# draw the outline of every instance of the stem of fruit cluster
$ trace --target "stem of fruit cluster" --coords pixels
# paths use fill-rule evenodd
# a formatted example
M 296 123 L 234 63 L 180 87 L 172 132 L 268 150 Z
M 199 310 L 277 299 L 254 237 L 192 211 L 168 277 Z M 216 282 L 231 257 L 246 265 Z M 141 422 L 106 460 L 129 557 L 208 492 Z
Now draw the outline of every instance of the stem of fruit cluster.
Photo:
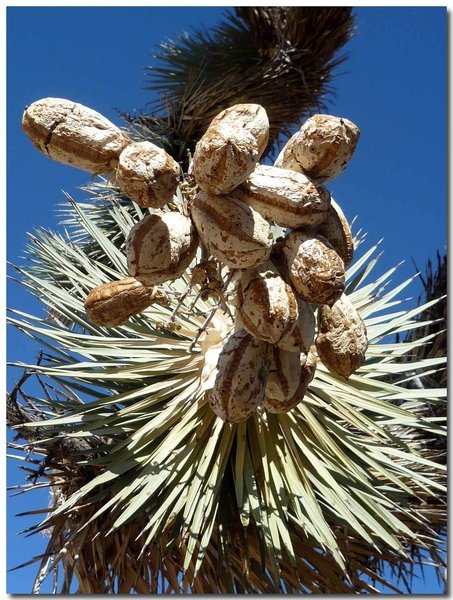
M 203 288 L 201 288 L 197 293 L 190 306 L 189 307 L 188 312 L 190 313 L 194 308 L 198 300 L 203 292 Z
M 206 330 L 216 311 L 221 307 L 225 310 L 227 304 L 223 299 L 213 306 L 205 320 L 202 326 L 199 328 L 196 336 L 192 342 L 189 347 L 189 352 L 192 352 L 196 344 L 202 333 Z M 234 274 L 234 270 L 231 270 L 226 278 L 224 283 L 223 288 L 226 289 L 232 278 Z
M 177 313 L 191 289 L 191 283 L 189 282 L 179 298 L 177 303 L 170 316 L 169 321 L 170 323 L 174 322 Z
M 215 305 L 212 308 L 205 320 L 205 321 L 201 327 L 199 328 L 196 336 L 192 342 L 189 347 L 189 352 L 193 352 L 195 346 L 202 333 L 206 330 L 215 313 L 218 309 L 220 307 L 221 303 L 220 302 Z

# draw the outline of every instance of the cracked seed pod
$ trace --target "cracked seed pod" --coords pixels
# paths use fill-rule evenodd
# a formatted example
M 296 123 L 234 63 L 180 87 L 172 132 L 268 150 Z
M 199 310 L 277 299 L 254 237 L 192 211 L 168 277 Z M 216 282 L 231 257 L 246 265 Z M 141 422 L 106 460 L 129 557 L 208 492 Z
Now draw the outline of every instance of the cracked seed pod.
M 333 373 L 347 378 L 363 364 L 368 344 L 367 334 L 365 324 L 345 294 L 330 307 L 326 306 L 320 307 L 318 315 L 318 333 L 316 341 L 316 349 L 323 364 Z
M 132 227 L 126 242 L 126 251 L 128 270 L 129 274 L 145 285 L 155 285 L 175 279 L 183 274 L 195 256 L 198 245 L 198 237 L 190 219 L 177 212 L 167 212 L 160 214 L 152 214 L 146 216 Z
M 319 184 L 332 180 L 342 172 L 354 152 L 360 133 L 358 127 L 349 120 L 329 115 L 314 115 L 305 122 L 299 131 L 292 136 L 280 153 L 275 162 L 275 166 L 289 169 L 303 173 Z
M 325 188 L 310 181 L 305 175 L 286 169 L 262 165 L 258 165 L 240 189 L 245 193 L 247 202 L 265 218 L 283 227 L 299 228 L 305 226 L 316 226 L 323 222 L 327 216 L 330 203 L 330 194 Z
M 269 140 L 269 122 L 267 114 L 264 108 L 257 104 L 236 104 L 220 112 L 211 122 L 210 127 L 214 127 L 222 123 L 229 123 L 240 127 L 251 133 L 257 142 L 258 152 L 258 159 L 262 156 Z
M 209 398 L 210 405 L 218 417 L 228 422 L 242 422 L 249 418 L 263 399 L 267 374 L 266 365 L 267 347 L 266 343 L 257 340 L 244 329 L 239 329 L 228 337 L 220 353 L 217 366 L 217 374 L 213 388 L 210 393 Z
M 213 194 L 226 194 L 232 191 L 246 180 L 255 167 L 259 156 L 257 142 L 253 135 L 247 130 L 229 122 L 222 122 L 217 125 L 209 128 L 197 144 L 189 171 L 200 188 L 206 192 Z
M 307 353 L 313 344 L 316 330 L 316 321 L 311 305 L 297 297 L 298 317 L 293 327 L 287 333 L 283 335 L 277 345 L 280 349 L 294 353 Z
M 271 392 L 270 386 L 267 385 L 265 395 L 262 402 L 263 407 L 269 412 L 274 413 L 287 413 L 298 405 L 303 399 L 314 376 L 316 369 L 316 355 L 310 352 L 306 355 L 302 353 L 300 356 L 294 353 L 286 353 L 297 358 L 300 362 L 300 367 L 296 381 L 296 387 L 293 381 L 288 382 L 291 388 L 292 392 L 285 395 L 281 393 L 277 394 Z
M 130 143 L 120 155 L 116 173 L 116 182 L 123 193 L 142 207 L 160 208 L 172 200 L 178 186 L 178 181 L 181 171 L 179 164 L 161 148 L 147 141 Z
M 238 311 L 244 328 L 256 338 L 276 345 L 288 331 L 293 329 L 298 317 L 297 299 L 291 287 L 285 283 L 270 260 L 258 267 L 242 271 L 238 284 L 237 301 Z
M 227 266 L 237 269 L 243 269 L 256 266 L 264 262 L 269 258 L 272 242 L 272 236 L 269 223 L 241 199 L 235 195 L 217 196 L 200 191 L 193 200 L 190 207 L 191 215 L 200 236 L 203 242 L 213 256 L 221 261 Z
M 84 306 L 87 315 L 93 323 L 106 327 L 114 327 L 125 323 L 130 317 L 143 311 L 154 303 L 165 304 L 169 303 L 168 298 L 165 292 L 157 288 L 144 286 L 138 281 L 132 277 L 121 280 L 99 285 L 90 291 L 85 301 Z
M 328 240 L 344 262 L 345 266 L 349 265 L 353 259 L 354 245 L 353 238 L 351 230 L 347 220 L 339 205 L 331 198 L 331 205 L 328 212 L 326 220 L 316 228 L 316 233 Z
M 116 166 L 119 156 L 125 147 L 130 143 L 130 139 L 116 126 L 96 111 L 77 103 L 65 99 L 55 98 L 45 98 L 35 102 L 28 107 L 23 114 L 22 125 L 23 129 L 35 147 L 49 157 L 59 162 L 76 167 L 94 174 L 111 172 Z
M 345 280 L 345 274 L 343 261 L 328 241 L 321 236 L 295 231 L 291 231 L 286 238 L 283 247 L 283 251 L 286 258 L 289 276 L 294 287 L 302 299 L 310 303 L 331 305 L 340 297 L 344 290 Z

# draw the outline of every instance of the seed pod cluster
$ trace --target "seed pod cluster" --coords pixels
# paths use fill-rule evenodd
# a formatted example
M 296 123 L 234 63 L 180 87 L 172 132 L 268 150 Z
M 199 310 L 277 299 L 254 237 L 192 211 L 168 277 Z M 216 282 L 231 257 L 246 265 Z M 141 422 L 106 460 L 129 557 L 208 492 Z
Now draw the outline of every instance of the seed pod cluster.
M 196 146 L 187 174 L 183 175 L 179 163 L 152 142 L 132 142 L 121 130 L 93 110 L 63 99 L 48 98 L 34 103 L 24 111 L 23 128 L 35 146 L 51 158 L 95 173 L 112 172 L 114 182 L 126 196 L 148 211 L 130 230 L 125 244 L 129 278 L 92 289 L 85 302 L 86 313 L 93 322 L 108 327 L 124 323 L 129 317 L 146 309 L 151 303 L 168 301 L 161 285 L 181 277 L 188 268 L 194 268 L 188 288 L 199 286 L 199 298 L 216 297 L 220 307 L 228 305 L 236 321 L 219 354 L 216 377 L 207 399 L 218 417 L 235 423 L 247 419 L 259 406 L 272 413 L 288 412 L 301 402 L 313 377 L 319 358 L 329 370 L 347 379 L 363 362 L 367 345 L 366 330 L 362 320 L 344 294 L 346 265 L 352 261 L 353 239 L 346 217 L 323 184 L 340 174 L 353 154 L 360 133 L 357 127 L 346 119 L 325 115 L 313 115 L 287 143 L 272 166 L 258 164 L 269 142 L 269 123 L 265 108 L 256 104 L 238 104 L 224 109 L 214 118 Z M 228 297 L 223 294 L 228 286 L 220 273 L 228 273 L 237 286 Z M 274 225 L 291 229 L 276 241 Z M 199 246 L 204 252 L 201 263 L 193 264 Z M 315 311 L 319 310 L 317 336 Z
M 260 128 L 242 120 L 251 108 L 242 105 L 222 112 L 214 119 L 204 137 L 197 146 L 191 169 L 191 173 L 199 190 L 190 205 L 191 215 L 201 239 L 212 255 L 238 272 L 236 305 L 237 311 L 237 331 L 245 331 L 261 344 L 256 351 L 261 353 L 260 369 L 265 368 L 267 373 L 261 405 L 270 412 L 286 412 L 294 408 L 303 398 L 314 375 L 318 358 L 324 360 L 325 352 L 316 353 L 316 323 L 313 305 L 336 312 L 336 304 L 343 297 L 345 284 L 345 265 L 352 261 L 353 241 L 348 223 L 341 209 L 322 184 L 338 175 L 352 156 L 359 134 L 358 128 L 348 120 L 321 115 L 308 120 L 299 133 L 290 140 L 273 166 L 256 165 L 251 171 L 244 152 L 240 154 L 236 137 L 238 128 L 243 130 L 242 139 L 251 157 L 255 149 L 247 134 L 255 134 Z M 273 245 L 266 244 L 263 222 L 291 228 L 284 239 Z M 225 345 L 219 359 L 219 371 L 235 359 Z M 223 380 L 220 375 L 209 400 L 214 408 L 219 404 L 218 382 Z M 360 331 L 344 319 L 342 327 L 358 337 Z M 349 375 L 331 360 L 325 366 L 344 376 Z M 241 411 L 235 410 L 241 419 L 250 414 L 251 404 L 247 397 L 247 406 Z M 359 367 L 359 360 L 351 358 L 349 362 L 352 369 Z M 224 148 L 219 150 L 218 144 L 223 135 Z M 357 344 L 363 349 L 363 335 Z M 233 402 L 240 402 L 241 395 L 237 396 Z M 253 106 L 253 115 L 259 114 Z

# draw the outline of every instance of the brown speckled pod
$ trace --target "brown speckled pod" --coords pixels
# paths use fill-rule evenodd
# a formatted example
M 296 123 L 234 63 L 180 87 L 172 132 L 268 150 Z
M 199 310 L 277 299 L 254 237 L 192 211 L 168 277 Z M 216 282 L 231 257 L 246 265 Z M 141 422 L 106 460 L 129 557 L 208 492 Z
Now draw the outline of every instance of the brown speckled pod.
M 119 156 L 123 149 L 130 143 L 130 139 L 116 126 L 97 112 L 80 104 L 62 98 L 46 98 L 37 101 L 30 105 L 23 114 L 22 125 L 23 129 L 35 147 L 49 157 L 61 163 L 70 165 L 95 174 L 110 172 L 115 168 Z
M 87 315 L 93 323 L 106 327 L 112 327 L 120 325 L 126 322 L 130 317 L 143 311 L 154 303 L 165 304 L 169 303 L 168 298 L 165 292 L 157 288 L 144 286 L 133 277 L 100 285 L 91 290 L 85 301 L 84 306 Z
M 344 290 L 345 280 L 344 263 L 332 246 L 324 237 L 292 230 L 286 238 L 283 247 L 283 251 L 286 258 L 289 276 L 294 287 L 302 299 L 310 303 L 331 305 L 340 297 Z
M 336 374 L 347 378 L 361 366 L 365 358 L 365 353 L 368 346 L 367 334 L 365 324 L 345 294 L 330 307 L 325 306 L 319 307 L 318 320 L 318 333 L 316 341 L 316 349 L 321 360 L 328 370 Z
M 191 215 L 200 236 L 211 254 L 229 267 L 240 269 L 256 266 L 266 261 L 269 257 L 271 249 L 272 237 L 269 223 L 259 214 L 233 193 L 225 196 L 216 196 L 200 191 L 196 196 L 190 206 Z
M 287 413 L 295 407 L 302 401 L 313 378 L 316 370 L 316 356 L 310 351 L 308 355 L 302 354 L 300 356 L 294 353 L 288 353 L 300 360 L 300 368 L 298 372 L 297 385 L 294 391 L 294 381 L 291 385 L 292 394 L 280 395 L 268 393 L 268 386 L 266 386 L 265 396 L 263 399 L 262 404 L 267 411 L 273 413 Z
M 126 254 L 129 274 L 137 279 L 145 285 L 154 285 L 176 279 L 185 271 L 195 256 L 198 244 L 198 237 L 190 219 L 177 212 L 167 212 L 167 213 L 147 215 L 131 229 L 126 242 Z
M 120 155 L 116 173 L 116 182 L 123 193 L 142 207 L 160 208 L 172 200 L 178 185 L 178 178 L 181 172 L 179 164 L 161 148 L 147 141 L 129 144 Z
M 243 329 L 239 329 L 228 337 L 220 353 L 217 367 L 218 371 L 214 386 L 209 395 L 209 402 L 216 415 L 225 421 L 232 422 L 240 422 L 248 419 L 263 399 L 267 374 L 266 363 L 267 343 L 256 340 L 253 336 Z
M 298 307 L 296 297 L 291 287 L 284 282 L 271 261 L 267 261 L 263 265 L 242 271 L 238 284 L 237 301 L 239 314 L 244 328 L 256 338 L 276 345 L 288 331 L 293 329 L 298 317 Z
M 251 174 L 241 188 L 247 196 L 247 202 L 265 218 L 283 227 L 298 228 L 304 226 L 316 226 L 323 222 L 327 215 L 330 204 L 330 194 L 324 187 L 313 183 L 305 175 L 290 170 L 269 166 L 259 165 Z
M 209 128 L 197 144 L 189 171 L 201 189 L 212 194 L 225 194 L 231 192 L 245 180 L 255 168 L 258 157 L 258 148 L 256 140 L 252 134 L 247 130 L 229 122 L 225 122 Z
M 220 112 L 211 122 L 210 127 L 214 127 L 221 123 L 229 123 L 243 128 L 253 135 L 257 143 L 258 151 L 258 158 L 260 158 L 266 148 L 269 138 L 269 122 L 267 114 L 264 108 L 257 104 L 236 104 Z
M 306 302 L 297 298 L 298 313 L 298 317 L 293 327 L 286 333 L 282 337 L 278 343 L 278 347 L 286 351 L 294 353 L 307 353 L 314 342 L 316 327 L 316 320 L 311 306 Z
M 332 180 L 342 172 L 354 152 L 360 133 L 358 127 L 349 120 L 329 115 L 314 115 L 304 123 L 300 130 L 291 137 L 275 161 L 275 166 L 294 170 L 305 174 L 314 181 L 321 183 Z
M 316 228 L 316 232 L 329 241 L 346 265 L 350 264 L 353 258 L 354 244 L 352 234 L 348 222 L 339 205 L 331 198 L 331 205 L 328 212 L 326 220 Z

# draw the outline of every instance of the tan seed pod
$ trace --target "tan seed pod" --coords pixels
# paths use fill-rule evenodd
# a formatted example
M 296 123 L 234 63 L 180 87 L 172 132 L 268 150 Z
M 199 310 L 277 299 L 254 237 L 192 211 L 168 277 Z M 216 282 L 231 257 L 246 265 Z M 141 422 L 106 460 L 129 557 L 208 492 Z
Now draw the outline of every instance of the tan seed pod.
M 311 182 L 305 175 L 286 169 L 262 165 L 258 165 L 241 187 L 246 195 L 246 201 L 265 218 L 283 227 L 299 228 L 305 226 L 316 226 L 323 222 L 327 216 L 330 203 L 330 193 L 322 186 Z
M 116 126 L 96 111 L 77 103 L 62 98 L 45 98 L 32 103 L 24 112 L 22 122 L 23 129 L 35 147 L 49 157 L 64 164 L 70 165 L 95 174 L 110 172 L 115 168 L 119 156 L 123 149 L 130 143 L 130 139 Z
M 316 341 L 316 349 L 321 360 L 328 370 L 336 374 L 347 378 L 363 364 L 368 344 L 367 334 L 365 324 L 345 294 L 331 306 L 320 306 L 318 316 L 318 333 Z
M 269 412 L 274 413 L 287 413 L 298 405 L 303 399 L 314 376 L 316 369 L 316 358 L 314 354 L 309 351 L 308 355 L 302 354 L 300 356 L 294 353 L 288 353 L 300 360 L 300 367 L 296 381 L 296 385 L 291 381 L 291 387 L 292 393 L 287 395 L 279 394 L 268 393 L 269 386 L 267 384 L 264 398 L 262 402 L 263 407 Z
M 316 329 L 316 321 L 311 305 L 297 297 L 298 313 L 298 317 L 294 325 L 289 331 L 284 334 L 278 343 L 278 347 L 283 350 L 294 353 L 307 353 L 312 345 L 314 341 Z
M 130 317 L 143 311 L 154 303 L 165 304 L 169 303 L 168 298 L 165 292 L 154 287 L 148 287 L 144 286 L 138 281 L 132 277 L 121 280 L 108 283 L 102 284 L 92 289 L 85 300 L 84 307 L 87 315 L 93 323 L 106 327 L 114 327 L 125 323 Z
M 229 267 L 240 269 L 256 266 L 264 262 L 269 258 L 272 242 L 272 236 L 269 223 L 235 194 L 217 196 L 201 191 L 196 196 L 190 206 L 191 215 L 200 236 L 210 253 Z
M 329 241 L 341 258 L 346 266 L 351 263 L 353 257 L 354 245 L 352 233 L 348 222 L 338 203 L 331 199 L 331 205 L 328 212 L 327 217 L 316 229 L 317 234 L 322 236 Z
M 210 405 L 218 417 L 228 422 L 242 422 L 249 418 L 263 399 L 267 374 L 266 363 L 267 347 L 266 343 L 256 340 L 253 336 L 243 329 L 239 329 L 228 337 L 220 353 L 217 366 L 217 374 L 214 385 L 209 396 Z
M 305 174 L 318 183 L 323 183 L 332 180 L 342 172 L 354 152 L 360 133 L 358 127 L 349 120 L 329 115 L 314 115 L 305 122 L 299 131 L 292 136 L 280 153 L 275 162 L 275 166 L 294 170 Z
M 126 242 L 126 251 L 128 270 L 129 274 L 137 279 L 145 285 L 154 285 L 175 279 L 183 274 L 195 256 L 198 245 L 198 237 L 190 219 L 177 212 L 168 212 L 160 214 L 152 214 L 146 216 L 132 227 Z
M 225 122 L 209 128 L 197 144 L 189 171 L 200 188 L 206 192 L 213 194 L 226 194 L 232 191 L 246 180 L 255 167 L 258 159 L 258 148 L 256 140 L 252 134 L 247 130 L 229 122 Z
M 345 274 L 343 261 L 328 241 L 324 237 L 298 231 L 291 231 L 286 238 L 283 248 L 287 263 L 289 276 L 294 287 L 302 299 L 310 303 L 331 305 L 343 294 L 345 283 Z
M 265 397 L 273 399 L 280 403 L 287 401 L 292 397 L 298 388 L 301 372 L 301 368 L 306 359 L 306 355 L 293 352 L 288 352 L 273 345 L 270 364 L 265 390 Z
M 257 143 L 258 151 L 258 159 L 262 156 L 269 140 L 269 122 L 267 114 L 264 108 L 257 104 L 236 104 L 220 112 L 211 122 L 210 127 L 214 127 L 221 123 L 229 123 L 243 128 L 253 135 Z
M 262 265 L 242 271 L 238 282 L 237 303 L 239 314 L 244 328 L 256 338 L 276 345 L 288 331 L 293 329 L 298 317 L 298 307 L 296 297 L 291 287 L 283 281 L 275 267 L 271 261 L 267 261 Z
M 120 155 L 116 173 L 116 182 L 123 193 L 142 207 L 160 208 L 172 200 L 178 186 L 178 179 L 181 172 L 179 164 L 161 148 L 147 141 L 130 143 Z

